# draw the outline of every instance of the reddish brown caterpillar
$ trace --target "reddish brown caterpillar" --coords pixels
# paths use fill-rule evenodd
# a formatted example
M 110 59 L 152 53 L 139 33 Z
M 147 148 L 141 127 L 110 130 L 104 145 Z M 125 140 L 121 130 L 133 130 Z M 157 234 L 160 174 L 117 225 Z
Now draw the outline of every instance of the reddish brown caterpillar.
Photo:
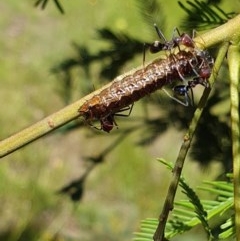
M 163 41 L 156 41 L 151 44 L 144 44 L 149 48 L 150 52 L 155 53 L 165 49 L 168 53 L 167 57 L 163 59 L 158 59 L 141 69 L 137 70 L 133 73 L 121 78 L 122 79 L 116 78 L 109 87 L 102 90 L 99 94 L 94 96 L 83 104 L 79 110 L 80 113 L 90 125 L 93 120 L 99 120 L 101 127 L 96 129 L 102 129 L 103 131 L 110 132 L 116 124 L 114 117 L 117 116 L 125 116 L 119 112 L 127 110 L 131 113 L 133 103 L 146 95 L 151 93 L 164 86 L 170 84 L 176 80 L 181 80 L 184 85 L 178 85 L 173 88 L 174 93 L 181 96 L 185 96 L 185 103 L 167 93 L 172 98 L 184 105 L 188 105 L 188 99 L 192 100 L 193 105 L 193 97 L 192 88 L 199 84 L 208 87 L 208 79 L 210 76 L 213 64 L 213 58 L 205 51 L 196 48 L 193 40 L 189 35 L 184 33 L 181 35 L 177 28 L 174 30 L 174 34 L 171 40 L 167 41 L 163 34 L 156 25 L 154 25 L 159 38 Z M 179 52 L 175 54 L 171 52 L 174 47 L 178 47 Z M 188 50 L 181 50 L 179 45 L 183 45 Z M 189 97 L 188 93 L 190 89 L 192 98 Z M 145 51 L 144 49 L 143 61 L 145 61 Z M 174 36 L 177 31 L 178 36 Z M 186 78 L 191 78 L 191 80 L 186 80 Z
M 136 71 L 129 75 L 125 76 L 121 79 L 116 78 L 111 85 L 104 89 L 97 95 L 86 101 L 79 109 L 79 113 L 84 117 L 88 124 L 93 125 L 90 123 L 94 120 L 99 120 L 101 125 L 100 129 L 107 132 L 110 132 L 116 124 L 114 117 L 124 110 L 129 109 L 130 111 L 134 102 L 159 89 L 165 85 L 170 84 L 177 80 L 182 80 L 185 84 L 185 89 L 181 88 L 183 86 L 177 86 L 175 91 L 180 95 L 186 94 L 189 88 L 191 88 L 198 84 L 206 85 L 206 80 L 210 75 L 211 69 L 206 60 L 206 51 L 198 52 L 193 50 L 185 51 L 181 50 L 175 54 L 170 53 L 165 59 L 157 59 L 143 68 Z M 193 78 L 191 81 L 186 81 L 187 76 Z

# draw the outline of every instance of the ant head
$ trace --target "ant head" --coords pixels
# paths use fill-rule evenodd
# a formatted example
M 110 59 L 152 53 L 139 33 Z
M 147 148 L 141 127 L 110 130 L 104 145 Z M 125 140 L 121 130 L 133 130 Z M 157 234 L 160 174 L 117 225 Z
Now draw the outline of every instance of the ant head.
M 192 39 L 188 34 L 184 33 L 182 34 L 181 35 L 179 38 L 176 39 L 179 39 L 179 43 L 180 42 L 187 47 L 194 48 L 195 46 L 194 41 Z
M 199 70 L 199 76 L 204 79 L 208 79 L 210 77 L 211 73 L 211 68 L 210 68 L 207 66 L 202 68 Z
M 101 119 L 100 121 L 101 125 L 101 129 L 104 131 L 109 133 L 113 128 L 114 126 L 114 122 L 113 117 L 114 116 L 110 115 L 106 117 Z

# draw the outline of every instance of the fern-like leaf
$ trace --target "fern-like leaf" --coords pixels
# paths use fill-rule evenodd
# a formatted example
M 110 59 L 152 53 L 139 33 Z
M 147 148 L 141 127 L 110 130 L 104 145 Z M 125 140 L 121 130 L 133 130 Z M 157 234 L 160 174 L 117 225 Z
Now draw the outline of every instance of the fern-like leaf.
M 41 9 L 44 10 L 49 0 L 37 0 L 35 3 L 35 5 L 36 7 L 40 5 L 41 5 Z M 61 5 L 58 0 L 54 0 L 54 2 L 59 11 L 63 14 L 64 14 L 64 11 Z
M 216 200 L 200 200 L 196 193 L 188 185 L 183 178 L 181 178 L 180 185 L 183 191 L 189 199 L 187 200 L 182 200 L 174 203 L 174 208 L 172 218 L 167 223 L 165 233 L 165 238 L 170 238 L 187 231 L 200 224 L 202 225 L 208 237 L 208 240 L 214 240 L 225 239 L 234 236 L 233 200 L 233 186 L 231 181 L 227 182 L 219 181 L 210 181 L 204 182 L 202 186 L 198 188 L 218 196 Z M 158 224 L 158 220 L 153 218 L 149 218 L 142 221 L 140 232 L 135 233 L 134 241 L 151 241 Z M 215 218 L 218 222 L 221 216 L 221 223 L 217 223 L 214 227 L 209 226 L 209 221 Z M 162 160 L 159 160 L 169 168 L 172 169 L 172 165 Z
M 183 4 L 182 2 L 178 1 L 179 6 L 188 14 L 188 17 L 182 21 L 182 27 L 185 29 L 194 29 L 203 30 L 215 27 L 220 25 L 224 23 L 229 19 L 233 17 L 236 14 L 233 12 L 227 13 L 215 4 L 202 1 L 194 0 L 196 1 L 187 1 L 187 3 L 188 7 Z

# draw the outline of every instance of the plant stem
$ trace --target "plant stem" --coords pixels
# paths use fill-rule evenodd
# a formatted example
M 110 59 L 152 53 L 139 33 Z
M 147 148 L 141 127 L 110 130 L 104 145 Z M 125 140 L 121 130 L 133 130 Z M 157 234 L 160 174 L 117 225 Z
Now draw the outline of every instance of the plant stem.
M 169 213 L 173 208 L 173 204 L 178 185 L 186 156 L 188 151 L 199 120 L 201 116 L 204 107 L 206 103 L 211 90 L 211 88 L 205 88 L 204 92 L 200 100 L 197 108 L 195 112 L 191 123 L 190 124 L 188 132 L 184 135 L 184 140 L 180 149 L 173 171 L 172 180 L 169 186 L 168 193 L 164 205 L 163 209 L 159 217 L 159 222 L 158 226 L 154 235 L 154 241 L 162 241 L 166 240 L 164 236 L 164 232 Z M 228 50 L 229 43 L 224 43 L 220 49 L 214 66 L 213 72 L 209 80 L 211 87 L 216 78 L 217 73 L 218 73 L 224 59 Z
M 229 69 L 230 75 L 230 91 L 231 113 L 231 124 L 232 142 L 233 164 L 233 173 L 234 195 L 235 217 L 236 240 L 240 241 L 240 142 L 240 131 L 239 127 L 240 123 L 239 116 L 239 88 L 240 84 L 239 80 L 240 76 L 239 74 L 240 66 L 240 54 L 239 39 L 230 46 L 228 54 Z
M 240 34 L 240 14 L 234 18 L 230 20 L 224 24 L 204 33 L 198 36 L 194 39 L 196 46 L 203 49 L 203 48 L 207 48 L 217 44 L 225 42 L 229 42 L 234 38 L 239 38 Z

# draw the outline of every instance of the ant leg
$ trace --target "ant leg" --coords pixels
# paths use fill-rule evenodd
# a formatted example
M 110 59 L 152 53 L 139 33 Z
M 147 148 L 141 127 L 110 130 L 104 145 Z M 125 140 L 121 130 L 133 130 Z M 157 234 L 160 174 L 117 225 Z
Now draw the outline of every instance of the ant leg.
M 100 118 L 100 122 L 101 126 L 100 128 L 93 126 L 95 129 L 102 130 L 109 133 L 114 127 L 118 128 L 118 126 L 117 122 L 116 122 L 114 117 L 117 116 L 122 116 L 126 117 L 130 115 L 132 110 L 133 104 L 130 106 L 126 106 L 128 107 L 123 108 L 117 112 L 108 114 L 104 117 Z M 127 114 L 119 114 L 119 112 L 125 111 L 128 110 L 129 110 L 129 113 Z
M 189 64 L 192 68 L 192 70 L 196 76 L 197 77 L 199 77 L 199 74 L 195 68 L 195 66 L 193 66 L 193 65 L 189 60 L 188 62 Z M 202 62 L 199 67 L 200 69 L 202 64 Z
M 160 39 L 162 39 L 164 42 L 165 44 L 167 41 L 161 30 L 159 29 L 156 23 L 154 23 L 154 26 L 157 33 Z
M 130 106 L 126 106 L 128 107 L 123 108 L 113 114 L 116 116 L 119 116 L 126 117 L 130 116 L 131 113 L 133 108 L 134 103 Z M 127 110 L 128 110 L 130 111 L 126 114 L 120 114 L 120 112 L 123 112 Z
M 157 26 L 155 22 L 154 26 L 159 37 L 161 39 L 164 41 L 164 44 L 161 44 L 162 45 L 161 48 L 167 50 L 171 50 L 172 48 L 177 46 L 180 52 L 180 45 L 179 47 L 180 38 L 181 36 L 179 31 L 178 28 L 174 28 L 172 36 L 172 40 L 171 41 L 167 41 L 167 40 L 161 31 Z M 179 36 L 180 37 L 175 37 L 176 33 L 175 35 L 176 31 Z M 158 44 L 160 45 L 160 43 Z
M 179 29 L 176 27 L 174 28 L 174 32 L 177 32 L 178 35 L 181 36 Z
M 181 42 L 181 35 L 179 30 L 176 26 L 173 30 L 172 39 L 172 47 L 173 47 L 177 46 L 179 51 L 181 51 L 180 47 L 179 42 Z M 177 33 L 179 37 L 176 37 L 176 31 Z
M 129 107 L 129 111 L 128 115 L 129 117 L 131 113 L 133 108 L 134 103 Z
M 188 89 L 190 89 L 190 97 L 187 92 L 187 95 L 188 97 L 191 102 L 191 105 L 194 106 L 195 106 L 194 99 L 193 91 L 192 88 L 189 87 Z
M 197 32 L 194 28 L 192 31 L 192 38 L 195 38 L 197 36 Z
M 102 130 L 102 127 L 98 127 L 93 125 L 92 123 L 88 123 L 89 126 L 97 130 Z
M 146 51 L 146 47 L 147 45 L 148 44 L 144 43 L 143 48 L 143 67 L 145 70 L 145 63 Z
M 91 121 L 86 122 L 90 127 L 95 129 L 99 131 L 103 131 L 102 130 L 106 132 L 110 132 L 114 126 L 115 125 L 118 129 L 118 126 L 114 119 L 115 118 L 111 115 L 107 116 L 103 118 L 101 118 L 99 119 L 101 126 L 99 127 L 95 126 Z
M 165 94 L 175 101 L 183 105 L 183 106 L 187 106 L 185 107 L 189 106 L 189 100 L 190 98 L 187 92 L 188 91 L 183 91 L 185 92 L 181 94 L 179 94 L 183 96 L 183 94 L 185 98 L 185 102 L 180 100 L 181 99 L 179 99 L 175 97 L 170 94 L 169 93 L 165 88 L 162 88 L 162 89 L 165 93 Z M 175 89 L 176 87 L 180 87 L 181 86 L 178 86 L 174 87 L 174 90 L 177 94 L 178 90 L 176 89 Z
M 150 44 L 148 43 L 144 43 L 143 48 L 143 66 L 145 69 L 145 64 L 146 52 L 147 47 L 152 54 L 157 53 L 164 49 L 165 45 L 165 44 L 160 43 L 160 41 L 154 41 L 154 42 Z
M 187 87 L 187 82 L 187 81 L 184 77 L 179 70 L 178 65 L 176 69 L 177 71 L 179 76 L 183 83 L 185 83 Z

